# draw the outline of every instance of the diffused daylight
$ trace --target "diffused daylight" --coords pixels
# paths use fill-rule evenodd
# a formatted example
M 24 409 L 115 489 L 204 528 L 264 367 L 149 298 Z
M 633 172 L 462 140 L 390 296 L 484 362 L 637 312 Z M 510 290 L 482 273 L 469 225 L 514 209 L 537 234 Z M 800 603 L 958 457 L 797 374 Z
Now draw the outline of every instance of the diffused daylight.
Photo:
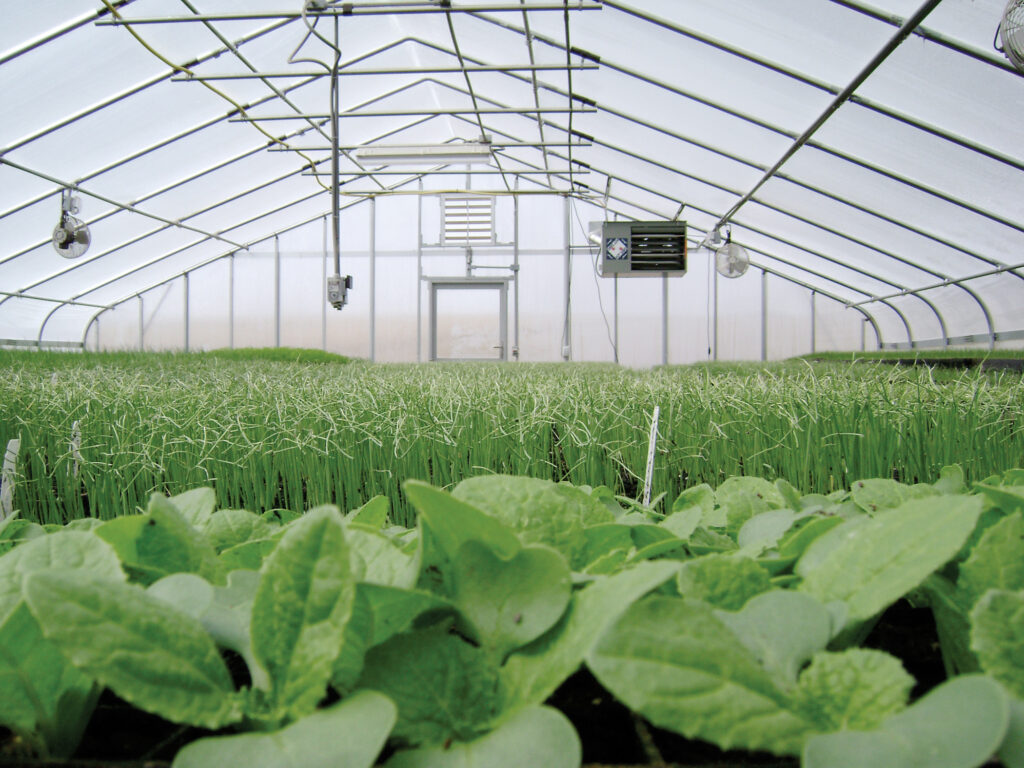
M 0 768 L 754 768 L 1024 768 L 1024 0 L 40 0 L 3 3 L 0 44 Z

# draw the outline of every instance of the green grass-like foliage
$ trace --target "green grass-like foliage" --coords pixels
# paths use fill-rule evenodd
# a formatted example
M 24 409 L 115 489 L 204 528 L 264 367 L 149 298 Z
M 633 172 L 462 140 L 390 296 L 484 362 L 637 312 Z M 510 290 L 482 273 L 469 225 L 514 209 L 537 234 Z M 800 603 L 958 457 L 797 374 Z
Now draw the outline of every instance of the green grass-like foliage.
M 139 515 L 49 527 L 0 526 L 0 723 L 42 757 L 73 755 L 104 687 L 133 707 L 208 733 L 178 750 L 175 768 L 205 768 L 237 761 L 268 767 L 512 768 L 524 764 L 580 768 L 582 745 L 570 720 L 543 702 L 584 664 L 623 705 L 660 728 L 730 749 L 799 756 L 805 768 L 871 764 L 895 768 L 974 768 L 997 754 L 1008 768 L 1022 766 L 1024 622 L 1024 538 L 1021 534 L 1024 472 L 1011 469 L 968 488 L 961 468 L 950 465 L 932 483 L 902 484 L 886 478 L 861 481 L 828 495 L 802 493 L 785 481 L 738 478 L 686 490 L 664 512 L 615 499 L 607 489 L 504 475 L 478 476 L 445 491 L 411 479 L 402 489 L 419 514 L 414 529 L 388 523 L 388 502 L 380 497 L 346 515 L 328 505 L 294 516 L 216 508 L 213 491 L 201 487 L 170 498 L 155 494 Z M 858 647 L 883 611 L 903 598 L 932 607 L 944 633 L 943 652 L 971 665 L 912 702 L 913 678 L 887 649 Z M 249 674 L 232 677 L 224 660 L 227 651 Z
M 393 499 L 397 521 L 412 524 L 416 511 L 399 490 L 400 481 L 412 478 L 447 488 L 467 477 L 490 472 L 608 487 L 612 493 L 636 498 L 641 492 L 651 414 L 656 404 L 662 409 L 651 497 L 673 497 L 698 483 L 720 484 L 729 476 L 785 477 L 802 490 L 824 493 L 848 487 L 858 477 L 894 477 L 909 482 L 934 477 L 943 466 L 958 463 L 972 480 L 1024 462 L 1024 383 L 1019 375 L 872 365 L 791 363 L 769 366 L 736 365 L 635 371 L 606 365 L 317 365 L 256 359 L 224 360 L 218 354 L 78 354 L 14 352 L 0 354 L 0 447 L 20 435 L 22 447 L 15 477 L 14 504 L 25 520 L 55 524 L 82 517 L 105 519 L 143 509 L 153 491 L 174 494 L 199 486 L 213 486 L 220 508 L 302 511 L 326 503 L 352 510 L 379 494 Z

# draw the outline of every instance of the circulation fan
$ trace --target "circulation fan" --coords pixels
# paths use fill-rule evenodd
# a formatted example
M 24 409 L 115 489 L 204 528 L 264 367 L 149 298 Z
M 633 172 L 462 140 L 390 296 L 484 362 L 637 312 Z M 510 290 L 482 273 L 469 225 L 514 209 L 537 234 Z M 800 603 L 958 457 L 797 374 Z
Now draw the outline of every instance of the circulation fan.
M 52 244 L 56 252 L 64 258 L 73 259 L 82 256 L 88 248 L 91 242 L 91 236 L 87 225 L 73 215 L 79 212 L 81 206 L 79 198 L 72 195 L 70 189 L 62 191 L 60 221 L 54 229 L 52 235 Z
M 716 271 L 725 278 L 737 278 L 741 276 L 747 271 L 750 261 L 749 254 L 745 248 L 731 241 L 731 232 L 727 237 L 726 242 L 715 251 L 716 257 Z
M 1024 72 L 1024 0 L 1009 0 L 1004 11 L 997 33 L 1000 44 L 995 46 L 1019 71 Z

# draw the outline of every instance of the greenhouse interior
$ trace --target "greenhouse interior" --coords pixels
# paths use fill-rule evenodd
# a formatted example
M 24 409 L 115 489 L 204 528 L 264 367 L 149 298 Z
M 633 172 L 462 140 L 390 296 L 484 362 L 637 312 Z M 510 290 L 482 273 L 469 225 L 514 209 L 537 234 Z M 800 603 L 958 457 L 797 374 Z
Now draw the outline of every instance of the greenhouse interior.
M 47 768 L 677 768 L 1024 768 L 1024 0 L 40 0 L 5 4 L 0 39 L 0 766 Z

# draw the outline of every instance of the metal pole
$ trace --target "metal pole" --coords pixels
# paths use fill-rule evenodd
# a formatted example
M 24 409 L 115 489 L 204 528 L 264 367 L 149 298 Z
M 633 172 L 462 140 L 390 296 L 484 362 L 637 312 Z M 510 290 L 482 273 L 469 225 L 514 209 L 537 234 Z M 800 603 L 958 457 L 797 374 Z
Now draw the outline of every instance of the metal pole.
M 514 229 L 513 236 L 513 278 L 514 296 L 513 313 L 514 337 L 512 353 L 513 360 L 518 361 L 520 356 L 519 341 L 519 273 L 520 269 L 519 258 L 519 195 L 514 193 L 513 198 Z M 520 178 L 516 177 L 514 189 L 518 192 Z
M 189 301 L 190 285 L 189 272 L 183 274 L 183 304 L 184 316 L 183 320 L 184 342 L 184 351 L 189 352 Z
M 713 264 L 709 264 L 709 268 L 712 270 L 713 278 L 713 355 L 712 359 L 717 362 L 719 353 L 719 345 L 718 334 L 719 330 L 718 307 L 718 273 Z
M 619 290 L 619 277 L 618 273 L 613 273 L 613 347 L 614 363 L 619 364 Z
M 142 294 L 139 294 L 138 299 L 138 345 L 140 351 L 144 351 L 144 300 Z
M 327 217 L 325 216 L 323 220 L 323 247 L 322 270 L 322 287 L 320 301 L 322 312 L 321 323 L 322 347 L 323 351 L 327 351 L 327 303 L 326 299 L 327 291 L 328 228 Z
M 423 181 L 421 176 L 418 182 L 419 194 L 417 198 L 418 211 L 417 220 L 417 283 L 416 287 L 417 303 L 417 363 L 422 362 L 422 301 L 423 267 L 422 263 L 423 255 L 423 237 L 422 226 L 423 210 L 422 206 L 423 198 Z
M 281 288 L 280 284 L 281 280 L 280 257 L 279 238 L 275 236 L 274 241 L 274 317 L 275 339 L 275 347 L 281 347 Z
M 570 202 L 567 194 L 563 198 L 563 209 L 564 261 L 564 316 L 562 346 L 562 359 L 568 362 L 571 358 L 571 262 L 570 231 L 569 223 L 570 211 Z
M 96 344 L 95 351 L 99 352 L 101 348 L 100 341 L 100 319 L 97 315 L 95 324 L 96 328 Z
M 233 349 L 235 341 L 235 262 L 236 252 L 232 252 L 229 257 L 228 295 L 229 331 L 229 348 Z
M 668 366 L 668 334 L 669 330 L 668 309 L 669 292 L 668 287 L 668 275 L 665 273 L 662 274 L 662 366 Z
M 375 294 L 376 260 L 375 226 L 376 222 L 376 197 L 370 197 L 370 227 L 369 274 L 369 332 L 370 358 L 371 362 L 375 361 L 376 352 L 375 345 L 376 298 Z
M 763 363 L 767 360 L 767 283 L 768 273 L 762 269 L 761 290 L 761 359 Z
M 811 298 L 810 306 L 811 312 L 810 316 L 811 336 L 811 352 L 812 354 L 816 352 L 816 292 L 812 290 L 810 300 Z
M 867 319 L 863 317 L 862 322 L 861 352 L 866 351 L 866 341 L 867 323 Z

